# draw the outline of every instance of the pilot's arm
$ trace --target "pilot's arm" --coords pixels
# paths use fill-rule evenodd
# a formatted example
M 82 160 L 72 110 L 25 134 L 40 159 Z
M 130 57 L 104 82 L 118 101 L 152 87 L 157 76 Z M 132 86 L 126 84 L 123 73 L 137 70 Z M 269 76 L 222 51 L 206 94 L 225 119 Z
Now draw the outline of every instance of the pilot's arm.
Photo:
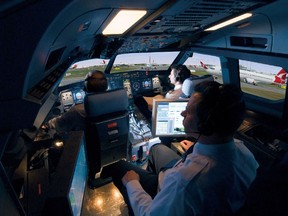
M 80 104 L 73 106 L 68 112 L 64 113 L 60 116 L 54 118 L 48 121 L 48 127 L 52 129 L 55 129 L 57 133 L 73 131 L 74 130 L 84 130 L 85 126 L 85 121 L 86 115 L 83 104 Z
M 164 179 L 163 185 L 165 185 L 157 195 L 153 198 L 144 190 L 139 181 L 137 175 L 134 171 L 130 171 L 126 173 L 126 178 L 124 175 L 122 181 L 126 188 L 131 206 L 135 215 L 152 216 L 164 215 L 169 216 L 182 216 L 187 215 L 192 216 L 195 214 L 191 211 L 192 207 L 186 208 L 192 200 L 186 199 L 187 191 L 183 190 L 186 184 L 182 181 L 186 181 L 186 179 L 181 180 L 176 174 L 172 174 L 178 171 L 176 170 Z M 130 179 L 127 183 L 123 179 Z

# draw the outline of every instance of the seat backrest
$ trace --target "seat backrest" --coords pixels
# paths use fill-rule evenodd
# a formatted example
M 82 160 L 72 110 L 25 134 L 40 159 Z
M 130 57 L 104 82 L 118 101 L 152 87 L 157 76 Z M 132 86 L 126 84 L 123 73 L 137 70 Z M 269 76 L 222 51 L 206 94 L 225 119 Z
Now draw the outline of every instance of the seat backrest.
M 87 117 L 85 132 L 86 144 L 89 168 L 89 178 L 92 179 L 100 177 L 101 171 L 103 167 L 124 158 L 126 159 L 129 140 L 129 130 L 128 97 L 126 92 L 123 88 L 119 90 L 109 91 L 102 93 L 90 93 L 85 96 L 84 105 Z
M 118 90 L 108 91 L 101 93 L 90 93 L 86 94 L 84 101 L 84 105 L 86 114 L 88 119 L 92 120 L 93 119 L 95 120 L 100 118 L 106 115 L 107 114 L 111 114 L 121 112 L 127 112 L 128 106 L 128 97 L 126 92 L 123 88 Z
M 195 86 L 199 83 L 205 81 L 213 81 L 214 79 L 212 75 L 208 74 L 206 75 L 205 75 L 197 77 L 191 77 L 186 79 L 183 83 L 182 87 L 182 91 L 184 95 L 180 97 L 185 98 L 189 98 L 192 94 L 194 91 Z

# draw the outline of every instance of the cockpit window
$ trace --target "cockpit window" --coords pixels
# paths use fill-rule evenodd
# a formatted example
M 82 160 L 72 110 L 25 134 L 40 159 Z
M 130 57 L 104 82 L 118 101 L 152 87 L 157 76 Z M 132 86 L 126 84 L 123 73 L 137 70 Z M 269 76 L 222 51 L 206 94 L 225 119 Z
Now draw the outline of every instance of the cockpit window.
M 209 74 L 213 75 L 215 81 L 220 82 L 218 83 L 223 83 L 222 72 L 220 61 L 219 57 L 208 55 L 196 53 L 193 53 L 193 56 L 188 58 L 187 59 L 184 63 L 189 70 L 190 70 L 192 74 L 199 76 L 201 76 Z
M 67 71 L 63 79 L 60 84 L 60 86 L 62 86 L 73 83 L 77 82 L 82 81 L 84 80 L 87 73 L 93 70 L 99 70 L 104 72 L 106 68 L 109 61 L 109 59 L 89 59 L 91 60 L 80 61 L 73 64 L 71 66 Z
M 249 61 L 239 60 L 240 77 L 241 81 L 241 87 L 242 91 L 247 93 L 267 99 L 277 101 L 285 98 L 286 86 L 287 79 L 286 78 L 286 72 L 283 68 L 271 65 L 263 64 L 258 63 Z
M 147 70 L 151 71 L 156 70 L 167 70 L 173 61 L 179 53 L 180 52 L 155 52 L 151 53 L 137 53 L 121 54 L 117 56 L 115 60 L 112 68 L 110 73 L 115 73 L 133 71 L 137 70 L 137 71 L 141 70 L 145 71 Z

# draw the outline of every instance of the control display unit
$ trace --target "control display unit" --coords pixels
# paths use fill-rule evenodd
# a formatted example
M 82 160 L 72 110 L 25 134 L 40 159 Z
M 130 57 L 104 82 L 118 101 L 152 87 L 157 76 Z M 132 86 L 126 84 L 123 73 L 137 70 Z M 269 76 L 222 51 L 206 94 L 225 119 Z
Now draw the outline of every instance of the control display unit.
M 184 118 L 181 114 L 186 108 L 188 101 L 189 100 L 181 99 L 174 100 L 168 99 L 154 99 L 153 103 L 152 120 L 152 132 L 153 136 L 157 136 L 176 137 L 185 137 L 186 135 L 184 130 L 183 121 Z

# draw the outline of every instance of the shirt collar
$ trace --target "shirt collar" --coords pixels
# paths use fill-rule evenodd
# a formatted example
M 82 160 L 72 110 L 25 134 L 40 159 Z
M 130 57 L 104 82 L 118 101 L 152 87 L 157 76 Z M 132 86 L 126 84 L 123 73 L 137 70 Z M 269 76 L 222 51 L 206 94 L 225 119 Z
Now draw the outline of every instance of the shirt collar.
M 196 143 L 194 147 L 193 152 L 192 154 L 199 155 L 204 155 L 216 157 L 228 157 L 233 155 L 232 152 L 234 152 L 235 148 L 235 145 L 234 140 L 229 141 L 231 142 L 220 144 L 203 144 L 199 142 Z
M 182 84 L 177 84 L 174 86 L 174 90 L 177 90 L 182 88 Z

